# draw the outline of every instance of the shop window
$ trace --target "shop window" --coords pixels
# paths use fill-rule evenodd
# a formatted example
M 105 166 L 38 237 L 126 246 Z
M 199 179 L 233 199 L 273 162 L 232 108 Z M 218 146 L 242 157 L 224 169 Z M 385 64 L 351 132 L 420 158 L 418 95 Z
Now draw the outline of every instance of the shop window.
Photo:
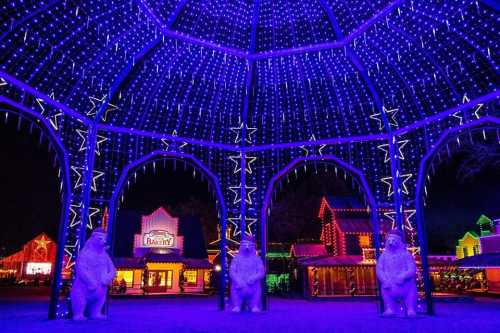
M 116 276 L 116 280 L 119 284 L 122 280 L 125 280 L 126 284 L 128 287 L 132 286 L 133 282 L 133 271 L 130 271 L 126 270 L 128 271 L 117 271 Z
M 185 272 L 184 270 L 184 275 L 185 283 L 188 285 L 195 286 L 197 283 L 197 271 L 195 270 L 186 270 Z
M 209 286 L 210 284 L 210 270 L 209 272 L 208 270 L 204 272 L 204 282 L 205 286 Z
M 166 281 L 167 288 L 172 288 L 173 282 L 173 271 L 171 270 L 167 270 L 169 271 L 166 271 L 167 276 Z

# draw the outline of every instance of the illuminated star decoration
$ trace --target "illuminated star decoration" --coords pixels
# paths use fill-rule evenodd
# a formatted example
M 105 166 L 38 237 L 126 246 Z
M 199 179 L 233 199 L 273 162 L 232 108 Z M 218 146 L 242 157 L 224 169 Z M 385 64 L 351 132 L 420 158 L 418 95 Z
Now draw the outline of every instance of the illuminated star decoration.
M 64 248 L 65 253 L 69 256 L 68 260 L 66 263 L 65 267 L 66 269 L 70 269 L 75 263 L 73 260 L 73 251 L 78 247 L 79 241 L 80 240 L 77 240 L 74 245 L 66 245 Z M 71 250 L 72 249 L 74 250 Z
M 7 85 L 7 82 L 4 78 L 0 77 L 0 86 L 4 86 Z
M 79 224 L 80 224 L 79 216 L 79 212 L 82 206 L 82 205 L 81 201 L 78 205 L 72 204 L 69 206 L 71 218 L 70 219 L 70 227 L 73 227 Z
M 238 247 L 240 243 L 236 240 L 232 238 L 231 233 L 231 229 L 229 225 L 227 228 L 226 236 L 226 240 L 228 244 L 229 243 L 233 244 L 233 246 Z M 221 240 L 221 231 L 220 224 L 218 224 L 217 227 L 217 238 L 216 240 L 209 243 L 209 245 L 215 245 L 220 244 Z M 229 247 L 230 246 L 226 244 L 226 253 L 231 256 L 234 257 L 234 250 Z M 220 253 L 220 246 L 215 256 L 216 258 Z
M 473 113 L 476 118 L 479 119 L 480 117 L 479 112 L 482 108 L 485 105 L 482 103 L 480 103 L 475 106 L 475 109 Z M 465 93 L 462 100 L 463 105 L 464 104 L 470 102 L 470 100 Z M 457 112 L 453 114 L 454 117 L 457 113 L 459 112 Z M 462 124 L 462 123 L 463 122 L 459 123 Z
M 90 102 L 92 105 L 91 109 L 87 112 L 87 116 L 96 115 L 99 108 L 104 102 L 106 98 L 105 94 L 101 99 L 99 99 L 95 97 L 89 96 Z M 104 112 L 101 117 L 102 121 L 106 121 L 107 119 L 108 113 L 114 111 L 119 110 L 118 106 L 115 105 L 111 103 L 108 103 L 106 108 Z
M 410 140 L 403 140 L 397 142 L 398 154 L 396 157 L 401 160 L 404 160 L 404 156 L 402 150 L 404 147 L 409 141 Z M 382 144 L 376 147 L 381 150 L 385 153 L 384 162 L 386 162 L 390 161 L 389 148 L 389 144 Z
M 229 187 L 229 190 L 233 192 L 235 194 L 235 198 L 233 202 L 235 204 L 241 201 L 241 187 L 242 187 L 241 183 L 237 186 L 233 186 Z M 252 205 L 251 194 L 256 191 L 257 187 L 247 186 L 245 186 L 246 191 L 246 197 L 245 202 Z
M 246 124 L 240 123 L 239 127 L 231 127 L 230 130 L 236 134 L 236 137 L 234 143 L 238 143 L 242 141 L 242 134 L 243 126 L 247 127 L 246 128 L 246 134 L 245 141 L 249 144 L 253 142 L 252 140 L 252 136 L 257 130 L 257 128 L 249 127 Z
M 74 188 L 75 189 L 81 186 L 82 186 L 82 176 L 83 168 L 79 167 L 71 166 L 71 168 L 77 175 L 77 179 Z M 104 176 L 104 172 L 99 171 L 97 170 L 93 170 L 92 184 L 91 188 L 95 193 L 97 190 L 97 186 L 96 182 L 100 177 Z
M 305 157 L 308 157 L 309 155 L 309 150 L 307 147 L 306 149 L 307 145 L 303 145 L 299 147 L 305 152 Z M 318 155 L 322 156 L 322 151 L 326 146 L 326 144 L 322 144 L 318 149 Z M 310 138 L 309 141 L 311 142 L 315 142 L 316 140 L 314 133 Z
M 100 209 L 98 208 L 93 207 L 89 207 L 88 218 L 88 222 L 86 226 L 88 229 L 92 230 L 94 229 L 92 221 L 92 217 L 100 212 Z
M 398 178 L 402 179 L 402 183 L 401 184 L 402 188 L 402 192 L 405 194 L 409 194 L 408 187 L 407 189 L 406 183 L 412 176 L 412 174 L 405 174 L 399 175 L 399 171 L 397 171 L 396 174 Z M 390 197 L 394 192 L 392 184 L 392 177 L 385 177 L 381 179 L 382 182 L 388 185 L 388 192 L 387 196 Z
M 388 121 L 390 126 L 398 127 L 398 124 L 395 118 L 396 115 L 399 110 L 398 108 L 387 110 L 384 105 L 383 108 L 383 112 L 387 115 L 389 116 Z M 383 122 L 381 116 L 381 112 L 370 115 L 370 118 L 375 120 L 378 122 L 379 126 L 379 130 L 382 130 L 384 126 L 383 127 Z
M 71 204 L 70 207 L 70 216 L 71 214 L 70 223 L 70 227 L 73 227 L 80 224 L 81 220 L 79 218 L 79 213 L 81 209 L 82 205 L 81 201 L 80 203 L 76 204 Z M 93 223 L 92 219 L 94 215 L 98 214 L 101 210 L 99 208 L 89 207 L 88 217 L 87 228 L 92 230 L 93 228 Z
M 410 221 L 410 219 L 416 212 L 417 211 L 413 209 L 411 210 L 406 210 L 405 213 L 404 223 L 403 227 L 407 230 L 411 231 L 415 231 Z M 395 216 L 396 212 L 394 211 L 390 211 L 388 212 L 384 212 L 384 215 L 391 220 L 391 229 L 395 229 L 396 227 L 396 223 Z
M 46 235 L 42 235 L 41 239 L 37 240 L 35 238 L 36 246 L 37 246 L 35 250 L 42 249 L 47 250 L 47 245 L 52 242 L 44 236 Z
M 45 111 L 45 105 L 44 107 L 45 101 L 41 98 L 35 98 L 35 101 L 39 107 L 41 111 L 40 112 L 41 115 L 44 115 Z M 55 99 L 55 95 L 54 92 L 50 92 L 52 93 L 48 96 L 53 100 Z
M 403 219 L 403 229 L 407 231 L 410 239 L 409 241 L 409 245 L 412 246 L 414 245 L 415 231 L 410 219 L 415 215 L 416 211 L 415 209 L 408 209 L 410 210 L 405 210 L 405 215 Z M 391 211 L 389 212 L 384 212 L 384 214 L 387 218 L 391 220 L 391 229 L 396 229 L 396 225 L 395 216 L 396 212 L 395 211 Z
M 242 155 L 240 151 L 240 154 L 236 156 L 229 156 L 229 160 L 230 160 L 235 163 L 233 174 L 237 173 L 242 170 L 241 169 L 241 161 Z M 253 163 L 256 161 L 257 157 L 253 157 L 251 156 L 245 155 L 245 161 L 246 159 L 245 166 L 245 172 L 251 174 L 253 172 L 251 167 L 251 163 Z
M 88 131 L 82 130 L 80 129 L 76 129 L 77 134 L 81 137 L 82 141 L 80 146 L 79 151 L 83 151 L 87 149 L 86 142 L 86 136 L 87 138 Z M 99 156 L 100 156 L 100 144 L 101 144 L 109 139 L 105 137 L 100 135 L 97 135 L 96 145 L 95 149 L 95 153 Z
M 59 130 L 59 118 L 62 116 L 62 112 L 59 112 L 55 114 L 50 116 L 49 118 L 49 122 L 51 125 L 55 130 Z
M 167 138 L 162 138 L 161 141 L 162 142 L 164 146 L 163 148 L 165 151 L 169 150 L 171 144 L 176 148 L 181 149 L 188 145 L 188 143 L 186 142 L 182 142 L 181 144 L 177 144 L 177 142 L 169 142 L 171 141 Z M 176 130 L 173 130 L 172 135 L 172 137 L 177 137 L 178 135 Z
M 55 130 L 59 130 L 59 120 L 63 113 L 59 110 L 57 110 L 55 114 L 49 115 L 48 120 L 50 124 L 54 129 Z M 35 98 L 36 103 L 40 109 L 40 113 L 43 117 L 44 116 L 46 111 L 45 106 L 45 102 L 43 99 L 39 98 Z M 55 95 L 53 91 L 49 96 L 52 100 L 55 100 Z
M 228 221 L 233 225 L 234 225 L 233 233 L 233 237 L 235 237 L 241 233 L 240 227 L 240 223 L 242 219 L 241 214 L 238 217 L 228 218 Z M 257 222 L 257 220 L 258 219 L 245 217 L 246 226 L 247 230 L 244 232 L 249 235 L 253 235 L 252 231 L 251 230 L 251 226 Z

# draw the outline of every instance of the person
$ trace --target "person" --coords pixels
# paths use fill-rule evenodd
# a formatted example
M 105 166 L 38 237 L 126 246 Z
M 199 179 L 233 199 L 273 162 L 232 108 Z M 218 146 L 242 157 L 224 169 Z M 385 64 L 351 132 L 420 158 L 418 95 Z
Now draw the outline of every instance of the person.
M 126 282 L 124 278 L 122 278 L 119 285 L 119 293 L 121 294 L 125 294 L 127 289 L 127 287 Z

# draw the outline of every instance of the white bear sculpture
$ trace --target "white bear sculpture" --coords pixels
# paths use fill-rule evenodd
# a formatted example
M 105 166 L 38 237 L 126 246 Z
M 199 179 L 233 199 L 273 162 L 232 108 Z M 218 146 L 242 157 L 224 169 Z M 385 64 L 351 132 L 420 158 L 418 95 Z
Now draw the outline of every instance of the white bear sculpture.
M 81 250 L 76 261 L 75 277 L 70 295 L 73 315 L 73 320 L 84 320 L 86 314 L 89 319 L 102 319 L 106 317 L 102 313 L 103 306 L 105 302 L 108 288 L 115 276 L 116 270 L 106 250 L 106 235 L 101 228 L 96 228 Z
M 407 316 L 412 317 L 417 315 L 416 309 L 417 301 L 416 272 L 416 266 L 415 259 L 408 251 L 403 241 L 401 232 L 397 230 L 391 230 L 387 236 L 385 249 L 378 259 L 376 267 L 376 273 L 381 285 L 381 292 L 385 307 L 384 316 L 394 316 L 398 311 L 397 306 L 402 303 L 405 307 Z
M 232 260 L 230 268 L 232 310 L 234 312 L 240 312 L 246 304 L 252 312 L 259 312 L 261 303 L 261 281 L 265 275 L 265 271 L 263 263 L 261 259 L 256 252 L 254 239 L 249 236 L 245 236 L 241 242 L 238 254 Z

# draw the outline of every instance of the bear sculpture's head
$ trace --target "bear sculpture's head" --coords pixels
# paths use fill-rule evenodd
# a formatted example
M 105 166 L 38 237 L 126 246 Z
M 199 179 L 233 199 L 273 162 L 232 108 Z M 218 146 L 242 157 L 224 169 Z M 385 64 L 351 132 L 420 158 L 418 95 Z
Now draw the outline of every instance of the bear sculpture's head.
M 405 249 L 405 245 L 403 241 L 402 233 L 398 230 L 394 229 L 389 232 L 387 236 L 385 250 L 391 252 L 397 252 Z
M 106 248 L 106 234 L 102 228 L 98 226 L 92 233 L 90 237 L 85 244 L 85 247 L 87 247 L 97 252 L 104 252 Z
M 253 237 L 248 235 L 245 235 L 240 243 L 239 251 L 239 255 L 245 256 L 246 257 L 255 256 L 256 254 L 255 241 Z

